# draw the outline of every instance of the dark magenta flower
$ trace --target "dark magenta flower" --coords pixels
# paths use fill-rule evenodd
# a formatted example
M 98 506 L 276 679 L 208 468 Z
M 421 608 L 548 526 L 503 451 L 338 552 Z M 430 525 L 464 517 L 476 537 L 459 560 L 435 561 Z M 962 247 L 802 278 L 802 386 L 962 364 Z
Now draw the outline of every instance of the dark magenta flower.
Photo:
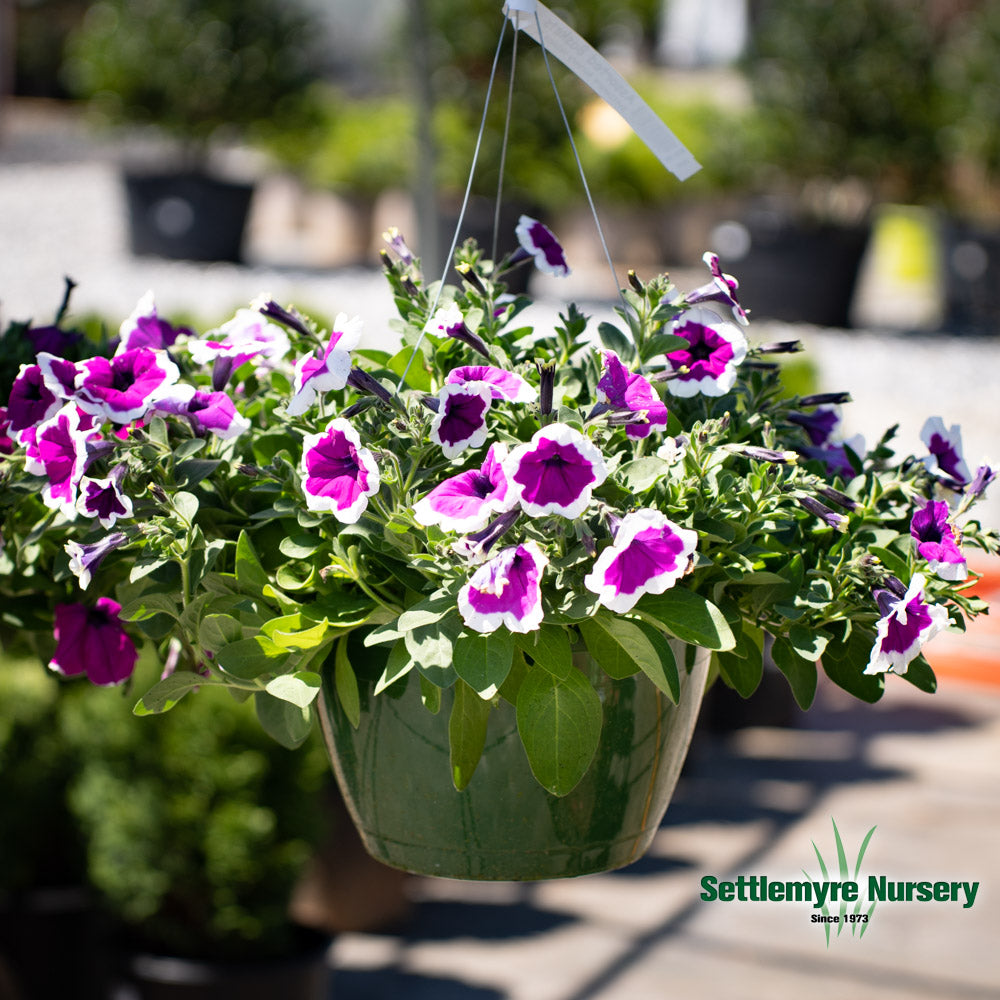
M 671 323 L 669 332 L 687 341 L 688 347 L 668 353 L 666 357 L 668 365 L 673 371 L 673 376 L 666 384 L 672 394 L 682 397 L 690 397 L 695 395 L 722 396 L 732 388 L 735 382 L 738 367 L 746 357 L 748 346 L 743 333 L 733 324 L 722 321 L 710 309 L 696 308 L 685 312 Z
M 141 347 L 157 350 L 161 350 L 172 347 L 179 335 L 193 335 L 189 328 L 178 328 L 158 316 L 152 291 L 148 291 L 139 301 L 130 316 L 125 319 L 120 327 L 117 354 Z
M 570 272 L 562 247 L 552 232 L 542 223 L 526 215 L 522 215 L 515 230 L 521 249 L 512 256 L 511 263 L 516 263 L 530 255 L 534 257 L 536 267 L 543 272 L 560 277 L 568 276 Z
M 294 416 L 302 415 L 315 401 L 319 392 L 334 391 L 344 388 L 351 370 L 351 360 L 350 351 L 357 347 L 361 334 L 361 320 L 357 317 L 349 320 L 345 314 L 341 313 L 336 317 L 326 348 L 321 356 L 311 355 L 295 363 L 294 394 L 287 407 L 288 414 Z
M 334 418 L 324 432 L 306 435 L 303 445 L 303 454 L 299 470 L 308 509 L 315 511 L 330 511 L 337 520 L 350 524 L 358 521 L 368 504 L 368 498 L 380 488 L 380 477 L 374 457 L 369 449 L 363 447 L 355 429 L 344 418 Z
M 509 402 L 530 403 L 537 400 L 538 393 L 528 382 L 516 374 L 496 367 L 486 365 L 460 366 L 451 370 L 445 380 L 446 385 L 460 385 L 475 382 L 485 383 L 490 388 L 493 401 L 504 400 Z
M 224 441 L 238 436 L 249 429 L 251 423 L 238 412 L 232 398 L 224 391 L 204 392 L 196 389 L 189 400 L 167 400 L 156 407 L 158 411 L 183 416 L 188 418 L 196 435 L 202 436 L 210 432 Z
M 438 406 L 429 431 L 430 439 L 441 447 L 445 456 L 451 460 L 467 448 L 479 448 L 487 439 L 486 414 L 492 403 L 492 392 L 490 386 L 482 382 L 469 382 L 457 385 L 445 385 L 437 398 Z
M 7 407 L 7 416 L 10 430 L 16 434 L 30 427 L 37 426 L 52 417 L 63 405 L 63 400 L 46 385 L 42 369 L 38 364 L 22 365 L 11 387 Z
M 71 351 L 82 341 L 83 337 L 81 333 L 73 331 L 66 331 L 57 326 L 42 326 L 28 329 L 25 334 L 35 354 L 46 353 L 62 357 Z
M 967 575 L 966 561 L 960 549 L 953 526 L 949 522 L 949 508 L 947 503 L 928 499 L 923 507 L 916 510 L 911 520 L 910 532 L 915 541 L 918 554 L 927 561 L 930 570 L 943 580 L 964 580 Z
M 180 374 L 177 367 L 164 352 L 141 347 L 126 351 L 110 359 L 98 357 L 82 362 L 77 379 L 77 404 L 86 412 L 119 424 L 126 424 L 143 417 L 158 403 L 165 400 L 189 400 L 194 392 L 193 387 L 178 384 Z
M 739 285 L 735 278 L 722 272 L 718 255 L 710 251 L 704 254 L 702 259 L 709 268 L 713 276 L 711 282 L 696 289 L 685 296 L 686 303 L 691 306 L 704 302 L 715 302 L 725 305 L 731 310 L 734 317 L 741 325 L 748 325 L 748 316 L 739 303 L 736 295 Z
M 49 664 L 50 668 L 66 677 L 85 674 L 92 683 L 103 686 L 120 684 L 132 675 L 138 654 L 132 639 L 127 635 L 119 619 L 120 605 L 110 598 L 101 597 L 93 608 L 82 604 L 57 605 L 55 609 L 55 629 L 56 650 Z
M 599 555 L 590 574 L 583 580 L 587 589 L 598 595 L 599 602 L 613 612 L 622 613 L 631 610 L 644 593 L 661 594 L 674 585 L 687 571 L 697 544 L 697 532 L 676 525 L 660 512 L 650 508 L 644 508 L 627 514 L 617 527 L 612 544 Z
M 87 441 L 91 431 L 82 429 L 78 410 L 70 403 L 33 432 L 33 441 L 22 440 L 25 447 L 25 467 L 28 474 L 45 476 L 48 481 L 43 489 L 42 500 L 51 509 L 61 510 L 70 518 L 74 517 L 79 487 L 88 458 Z
M 924 576 L 915 574 L 905 595 L 901 597 L 887 590 L 876 591 L 875 597 L 883 616 L 878 622 L 876 639 L 865 674 L 890 673 L 905 674 L 911 661 L 920 653 L 922 646 L 948 624 L 949 618 L 945 607 L 925 603 L 923 599 Z
M 459 532 L 475 532 L 486 526 L 493 514 L 505 511 L 517 503 L 512 497 L 502 463 L 507 456 L 507 445 L 497 443 L 491 446 L 480 469 L 463 472 L 442 482 L 414 506 L 414 517 L 422 525 L 439 524 L 444 530 Z
M 520 545 L 503 549 L 475 571 L 458 595 L 458 609 L 466 625 L 478 633 L 491 633 L 503 625 L 512 632 L 525 633 L 539 628 L 543 615 L 540 584 L 543 571 L 548 564 L 547 558 L 532 540 Z
M 959 485 L 964 485 L 972 479 L 962 454 L 961 432 L 959 425 L 953 425 L 950 429 L 946 428 L 941 417 L 930 417 L 921 430 L 921 439 L 930 451 L 930 456 L 926 461 L 929 469 L 936 465 L 939 470 Z
M 115 467 L 106 479 L 93 479 L 85 477 L 81 480 L 76 508 L 79 513 L 87 517 L 96 518 L 103 527 L 111 529 L 119 518 L 132 517 L 133 507 L 131 499 L 121 491 L 121 483 L 126 471 L 126 466 L 122 464 Z
M 503 466 L 514 495 L 526 513 L 533 517 L 554 513 L 570 519 L 578 517 L 591 501 L 593 489 L 605 481 L 608 471 L 599 450 L 584 434 L 565 424 L 553 423 L 536 432 L 530 442 L 519 445 L 510 454 Z
M 789 421 L 804 428 L 812 446 L 819 447 L 827 444 L 831 439 L 834 431 L 840 422 L 840 416 L 837 410 L 831 407 L 817 407 L 812 413 L 792 412 L 788 414 Z
M 667 426 L 668 410 L 648 380 L 639 374 L 629 372 L 614 351 L 607 350 L 604 355 L 604 372 L 597 386 L 598 400 L 618 410 L 628 410 L 639 415 L 639 419 L 626 424 L 626 433 L 629 438 L 636 439 L 647 437 L 653 428 Z

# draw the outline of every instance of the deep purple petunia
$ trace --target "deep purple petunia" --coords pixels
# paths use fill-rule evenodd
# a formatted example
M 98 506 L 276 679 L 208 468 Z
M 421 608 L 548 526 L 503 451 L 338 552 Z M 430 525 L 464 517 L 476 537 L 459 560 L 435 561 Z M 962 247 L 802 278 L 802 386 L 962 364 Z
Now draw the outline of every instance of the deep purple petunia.
M 562 247 L 552 232 L 542 223 L 526 215 L 521 215 L 515 230 L 522 251 L 534 257 L 536 266 L 543 272 L 564 278 L 571 273 Z
M 98 568 L 103 560 L 109 553 L 127 542 L 129 538 L 122 532 L 112 532 L 97 542 L 87 545 L 72 541 L 66 542 L 65 549 L 70 558 L 69 570 L 77 577 L 81 589 L 87 589 L 91 582 L 93 572 Z
M 939 470 L 960 486 L 969 482 L 971 477 L 962 453 L 961 431 L 959 425 L 953 425 L 950 429 L 946 428 L 940 416 L 928 418 L 921 431 L 921 439 L 928 448 L 930 455 L 925 461 L 929 469 L 936 465 Z
M 491 633 L 503 625 L 512 632 L 525 633 L 538 628 L 543 616 L 540 581 L 543 572 L 548 563 L 547 558 L 532 540 L 517 546 L 505 548 L 478 568 L 458 594 L 458 609 L 466 625 L 478 633 Z
M 193 387 L 178 384 L 180 371 L 165 352 L 139 347 L 110 358 L 96 357 L 81 363 L 77 381 L 77 404 L 86 412 L 119 424 L 126 424 L 143 417 L 159 402 L 169 399 L 177 400 L 190 399 L 194 391 Z
M 943 579 L 956 581 L 965 579 L 967 575 L 966 561 L 960 549 L 953 527 L 949 522 L 949 508 L 947 503 L 928 499 L 923 507 L 916 510 L 911 519 L 910 532 L 915 541 L 918 554 L 928 562 L 930 570 Z
M 38 364 L 22 365 L 11 387 L 7 407 L 7 416 L 11 431 L 16 434 L 28 428 L 37 426 L 52 417 L 63 405 L 63 400 L 46 385 L 42 369 Z
M 56 605 L 54 634 L 57 648 L 49 664 L 50 668 L 66 677 L 85 674 L 92 683 L 103 686 L 120 684 L 132 675 L 138 655 L 135 645 L 124 629 L 119 618 L 121 606 L 110 598 L 101 597 L 93 608 L 82 604 Z
M 668 332 L 687 341 L 688 347 L 667 353 L 666 360 L 675 375 L 666 382 L 669 392 L 680 397 L 690 397 L 695 395 L 722 396 L 731 389 L 735 382 L 738 367 L 746 357 L 748 346 L 743 333 L 735 325 L 720 320 L 713 311 L 703 308 L 694 308 L 683 313 L 672 322 Z
M 422 525 L 439 524 L 445 531 L 474 532 L 483 528 L 494 514 L 506 511 L 516 504 L 516 499 L 512 498 L 502 463 L 507 456 L 507 447 L 503 444 L 492 444 L 480 469 L 463 472 L 442 482 L 414 506 L 414 518 Z
M 63 357 L 83 340 L 83 336 L 80 332 L 72 331 L 66 331 L 57 326 L 32 327 L 25 332 L 25 336 L 31 345 L 35 354 L 46 353 L 59 357 Z
M 514 373 L 496 367 L 485 365 L 460 366 L 451 370 L 444 381 L 446 385 L 459 385 L 477 382 L 482 382 L 489 386 L 493 401 L 502 400 L 518 403 L 531 403 L 537 401 L 538 393 L 525 379 Z
M 607 479 L 608 471 L 599 450 L 584 434 L 564 424 L 553 423 L 536 432 L 530 442 L 519 445 L 511 452 L 504 464 L 504 470 L 515 496 L 526 513 L 534 517 L 554 513 L 569 518 L 577 518 L 590 502 L 593 490 Z
M 653 428 L 667 426 L 668 410 L 648 380 L 639 374 L 629 372 L 614 351 L 607 350 L 604 354 L 604 372 L 597 386 L 597 394 L 600 401 L 618 410 L 630 410 L 642 417 L 626 425 L 626 433 L 629 438 L 640 439 L 647 437 Z
M 306 435 L 303 445 L 303 454 L 299 469 L 308 509 L 315 511 L 330 511 L 340 522 L 350 524 L 358 521 L 368 504 L 368 498 L 380 488 L 380 477 L 374 457 L 369 449 L 363 447 L 356 431 L 346 419 L 334 418 L 324 432 Z
M 732 276 L 722 272 L 718 255 L 708 250 L 703 256 L 703 261 L 709 268 L 713 277 L 711 282 L 696 289 L 685 296 L 686 303 L 691 306 L 704 302 L 716 302 L 728 307 L 737 321 L 742 325 L 748 325 L 749 321 L 746 312 L 737 300 L 738 281 Z
M 627 514 L 618 526 L 612 544 L 602 551 L 584 582 L 587 589 L 598 595 L 600 603 L 613 612 L 622 613 L 631 610 L 644 593 L 661 594 L 674 585 L 687 571 L 697 544 L 697 532 L 676 525 L 660 512 L 650 508 L 644 508 Z
M 429 433 L 430 439 L 441 447 L 445 457 L 452 459 L 467 448 L 479 448 L 487 439 L 486 414 L 492 404 L 492 393 L 489 386 L 481 382 L 471 382 L 459 385 L 444 385 L 438 397 L 438 409 L 432 421 Z
M 46 352 L 40 352 L 35 360 L 42 371 L 42 376 L 48 389 L 62 400 L 67 401 L 76 397 L 76 379 L 80 369 L 76 363 Z
M 156 350 L 161 350 L 172 347 L 179 335 L 192 336 L 193 332 L 187 328 L 178 328 L 158 316 L 153 293 L 151 289 L 140 299 L 132 313 L 121 324 L 119 332 L 119 343 L 116 355 L 140 347 Z
M 350 351 L 357 347 L 361 334 L 361 320 L 357 317 L 350 319 L 341 312 L 336 318 L 326 348 L 321 356 L 312 355 L 302 359 L 295 364 L 294 394 L 287 407 L 288 414 L 294 416 L 302 415 L 315 402 L 318 392 L 334 391 L 344 388 L 351 370 L 351 360 Z
M 819 448 L 830 442 L 834 432 L 841 420 L 839 412 L 833 407 L 818 407 L 810 413 L 794 411 L 788 414 L 788 420 L 804 429 L 813 447 Z
M 43 489 L 42 500 L 51 509 L 61 510 L 70 518 L 74 517 L 79 486 L 87 462 L 87 441 L 90 431 L 82 429 L 79 412 L 74 405 L 68 404 L 34 432 L 32 441 L 21 441 L 25 446 L 25 469 L 29 474 L 46 476 L 48 481 Z
M 920 652 L 922 646 L 948 624 L 949 618 L 945 607 L 925 603 L 923 599 L 924 576 L 915 574 L 905 595 L 901 598 L 886 589 L 875 593 L 883 617 L 878 621 L 876 639 L 865 674 L 892 672 L 905 675 L 909 664 Z
M 250 426 L 250 421 L 239 413 L 232 398 L 224 391 L 205 392 L 196 389 L 190 399 L 180 400 L 167 400 L 157 405 L 156 410 L 163 413 L 170 413 L 188 418 L 196 435 L 203 436 L 209 432 L 223 440 L 234 438 L 246 432 Z
M 120 464 L 113 469 L 108 477 L 103 479 L 93 479 L 85 477 L 80 482 L 76 510 L 84 516 L 97 519 L 104 528 L 112 528 L 119 518 L 130 518 L 134 512 L 131 498 L 121 491 L 121 483 L 126 471 L 126 465 Z

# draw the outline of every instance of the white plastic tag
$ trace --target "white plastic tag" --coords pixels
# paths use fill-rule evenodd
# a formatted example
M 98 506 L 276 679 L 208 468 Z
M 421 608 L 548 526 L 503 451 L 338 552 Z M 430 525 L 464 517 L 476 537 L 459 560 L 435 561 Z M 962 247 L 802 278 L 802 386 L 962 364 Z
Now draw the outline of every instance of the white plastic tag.
M 515 18 L 516 25 L 562 62 L 595 92 L 620 114 L 661 163 L 682 182 L 702 168 L 691 153 L 615 69 L 586 41 L 538 0 L 508 0 L 504 11 L 525 11 L 536 14 L 534 18 Z

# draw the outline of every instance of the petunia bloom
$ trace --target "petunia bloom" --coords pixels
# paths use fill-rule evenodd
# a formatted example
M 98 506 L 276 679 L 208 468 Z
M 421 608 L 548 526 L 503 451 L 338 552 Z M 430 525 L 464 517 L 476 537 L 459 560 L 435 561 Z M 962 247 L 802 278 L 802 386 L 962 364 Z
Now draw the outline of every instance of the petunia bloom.
M 583 581 L 587 589 L 598 595 L 599 602 L 613 612 L 622 613 L 630 611 L 644 594 L 661 594 L 674 585 L 687 571 L 697 544 L 697 532 L 679 527 L 656 509 L 644 508 L 625 515 L 614 536 L 613 543 L 600 553 L 591 572 Z
M 491 633 L 503 625 L 512 632 L 525 633 L 537 629 L 542 622 L 541 576 L 549 561 L 534 541 L 503 549 L 477 569 L 458 595 L 458 609 L 466 625 L 478 633 Z
M 319 392 L 334 391 L 344 388 L 351 370 L 351 360 L 350 351 L 357 347 L 361 334 L 361 320 L 357 316 L 349 320 L 343 312 L 336 317 L 326 348 L 321 356 L 312 355 L 302 359 L 295 364 L 294 385 L 294 394 L 287 407 L 288 414 L 294 416 L 302 415 L 313 405 Z
M 143 417 L 159 402 L 166 399 L 189 399 L 194 393 L 193 387 L 178 384 L 180 373 L 177 367 L 165 352 L 139 347 L 120 354 L 111 359 L 96 357 L 81 363 L 77 381 L 77 401 L 81 409 L 90 414 L 107 419 L 118 424 L 126 424 Z
M 503 444 L 492 444 L 480 469 L 463 472 L 440 483 L 414 506 L 414 518 L 422 525 L 440 525 L 444 530 L 459 532 L 475 532 L 484 527 L 493 515 L 510 509 L 517 502 L 512 497 L 502 463 L 507 456 L 507 447 Z
M 380 477 L 375 459 L 370 450 L 362 446 L 357 431 L 344 418 L 334 418 L 323 432 L 305 435 L 300 472 L 308 509 L 315 511 L 330 511 L 337 520 L 349 524 L 357 522 L 368 505 L 368 498 L 380 488 Z
M 290 343 L 287 333 L 280 326 L 271 322 L 256 308 L 238 309 L 234 316 L 214 332 L 222 336 L 217 338 L 231 350 L 242 351 L 250 351 L 257 355 L 267 367 L 271 367 L 286 356 L 290 348 Z
M 584 434 L 564 424 L 553 423 L 537 431 L 531 440 L 513 449 L 504 464 L 504 470 L 515 496 L 526 513 L 532 516 L 540 516 L 552 513 L 568 518 L 577 518 L 592 500 L 592 490 L 604 482 L 609 472 L 598 449 Z
M 969 482 L 971 477 L 962 453 L 961 431 L 959 425 L 953 425 L 950 429 L 946 428 L 940 416 L 928 418 L 921 431 L 920 437 L 931 453 L 925 461 L 929 470 L 936 464 L 938 469 L 953 480 L 960 486 Z
M 7 418 L 12 432 L 16 434 L 30 427 L 37 426 L 52 417 L 63 405 L 63 400 L 47 386 L 42 370 L 38 364 L 22 365 L 11 387 L 7 407 Z
M 436 336 L 446 336 L 460 341 L 471 347 L 484 357 L 489 358 L 489 351 L 483 340 L 466 325 L 463 313 L 457 304 L 452 303 L 437 310 L 434 315 L 428 322 L 425 329 L 429 333 Z
M 742 325 L 748 325 L 749 321 L 746 312 L 737 300 L 738 281 L 732 276 L 722 272 L 718 255 L 710 251 L 703 255 L 703 261 L 709 268 L 713 277 L 711 282 L 696 289 L 685 296 L 686 303 L 691 306 L 704 302 L 717 302 L 728 307 L 737 321 Z
M 62 510 L 69 518 L 74 516 L 79 486 L 86 464 L 88 431 L 82 429 L 78 410 L 74 405 L 68 404 L 49 420 L 38 428 L 34 435 L 34 440 L 25 446 L 26 470 L 29 474 L 45 476 L 48 480 L 42 492 L 43 503 L 51 509 Z
M 900 597 L 887 590 L 879 590 L 875 596 L 883 617 L 878 621 L 876 639 L 865 674 L 890 673 L 905 674 L 909 664 L 920 652 L 922 646 L 948 624 L 948 613 L 944 607 L 925 603 L 923 599 L 924 576 L 915 573 L 904 596 Z
M 626 435 L 632 439 L 641 439 L 647 437 L 653 428 L 666 426 L 668 418 L 667 409 L 648 380 L 639 374 L 629 372 L 614 351 L 607 350 L 604 355 L 604 372 L 597 386 L 597 394 L 600 401 L 616 409 L 642 414 L 642 418 L 626 424 Z
M 97 519 L 104 528 L 111 529 L 118 519 L 131 517 L 133 513 L 132 499 L 121 491 L 121 483 L 127 467 L 123 464 L 115 467 L 107 478 L 100 479 L 82 478 L 75 510 L 84 516 Z
M 97 542 L 87 545 L 72 541 L 66 542 L 65 549 L 70 558 L 69 570 L 77 577 L 81 590 L 89 587 L 94 572 L 109 553 L 127 542 L 127 536 L 122 532 L 112 532 Z
M 486 414 L 492 404 L 492 393 L 489 386 L 481 382 L 471 382 L 459 385 L 444 385 L 438 397 L 438 406 L 429 431 L 430 439 L 441 447 L 445 457 L 452 459 L 467 448 L 479 448 L 487 439 Z
M 119 618 L 121 606 L 110 598 L 101 597 L 93 608 L 82 604 L 57 605 L 55 609 L 55 629 L 56 649 L 49 663 L 50 668 L 66 677 L 85 674 L 92 683 L 103 686 L 120 684 L 132 675 L 138 655 L 135 645 L 124 629 Z
M 246 432 L 250 426 L 250 421 L 239 413 L 232 398 L 224 391 L 205 392 L 200 390 L 195 390 L 192 396 L 185 400 L 170 400 L 160 404 L 155 408 L 159 411 L 187 417 L 195 434 L 201 436 L 210 433 L 223 440 L 234 438 Z
M 485 365 L 460 366 L 451 370 L 445 380 L 445 384 L 463 385 L 472 382 L 482 382 L 489 386 L 493 401 L 504 400 L 517 403 L 531 403 L 537 401 L 538 393 L 525 379 L 514 373 L 496 367 Z
M 803 428 L 807 435 L 812 446 L 821 447 L 831 441 L 834 432 L 841 420 L 840 414 L 835 407 L 817 407 L 812 413 L 807 413 L 795 411 L 788 414 L 789 421 Z
M 960 549 L 953 527 L 949 522 L 949 508 L 947 503 L 928 499 L 924 506 L 915 511 L 911 520 L 910 529 L 918 554 L 928 562 L 930 570 L 943 579 L 956 581 L 965 579 L 967 575 L 966 561 Z
M 529 255 L 534 257 L 536 267 L 543 272 L 556 276 L 565 277 L 571 273 L 562 247 L 551 231 L 542 223 L 526 215 L 521 215 L 515 230 L 520 246 L 520 251 L 511 258 L 512 263 Z
M 682 397 L 690 397 L 700 393 L 709 396 L 722 396 L 735 385 L 738 367 L 746 357 L 748 346 L 743 333 L 731 323 L 720 321 L 713 311 L 702 308 L 695 308 L 686 311 L 671 323 L 669 332 L 687 341 L 687 347 L 668 353 L 665 358 L 674 375 L 666 384 L 672 394 Z
M 143 347 L 158 350 L 172 347 L 179 335 L 192 335 L 192 330 L 185 328 L 178 328 L 158 316 L 152 290 L 148 292 L 140 299 L 132 313 L 121 324 L 119 332 L 120 339 L 116 355 L 138 347 Z

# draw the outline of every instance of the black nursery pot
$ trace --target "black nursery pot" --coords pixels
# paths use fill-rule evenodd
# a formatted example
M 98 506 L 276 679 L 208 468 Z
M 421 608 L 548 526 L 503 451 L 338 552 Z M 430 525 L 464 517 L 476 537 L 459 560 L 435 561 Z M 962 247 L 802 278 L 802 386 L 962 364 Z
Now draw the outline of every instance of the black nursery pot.
M 253 192 L 253 185 L 224 180 L 197 172 L 176 173 L 125 173 L 124 181 L 129 217 L 130 244 L 133 254 L 154 255 L 174 259 L 239 262 L 244 231 Z

